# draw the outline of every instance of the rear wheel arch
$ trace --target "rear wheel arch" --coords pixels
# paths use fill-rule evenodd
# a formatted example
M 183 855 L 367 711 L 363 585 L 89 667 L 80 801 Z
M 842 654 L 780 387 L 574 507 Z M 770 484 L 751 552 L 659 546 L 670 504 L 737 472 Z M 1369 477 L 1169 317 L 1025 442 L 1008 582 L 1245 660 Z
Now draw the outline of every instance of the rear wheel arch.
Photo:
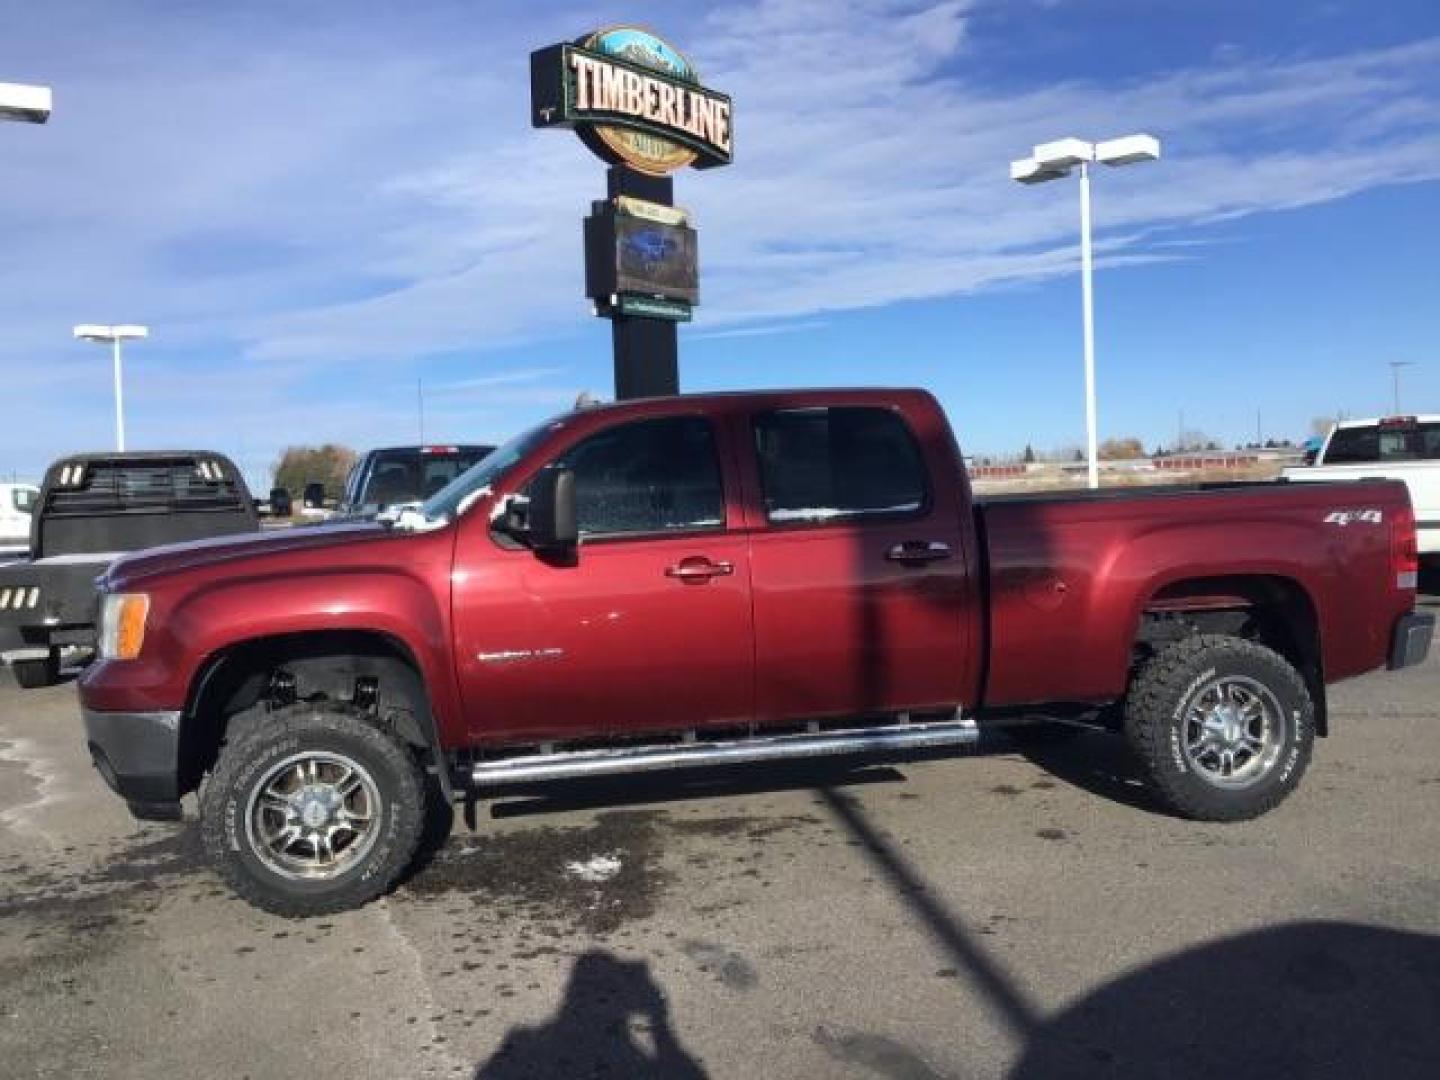
M 181 790 L 193 790 L 214 765 L 231 723 L 239 717 L 261 723 L 266 712 L 286 702 L 276 698 L 277 673 L 284 673 L 280 683 L 293 682 L 294 700 L 324 699 L 354 704 L 374 687 L 373 716 L 415 749 L 434 772 L 447 798 L 452 794 L 451 779 L 440 744 L 431 695 L 417 658 L 405 642 L 387 632 L 367 629 L 338 629 L 256 637 L 232 643 L 206 657 L 192 681 L 181 728 Z
M 1131 658 L 1132 672 L 1166 646 L 1195 635 L 1227 635 L 1257 642 L 1278 653 L 1301 673 L 1315 707 L 1317 734 L 1328 735 L 1323 658 L 1318 611 L 1309 590 L 1296 578 L 1278 574 L 1240 574 L 1179 578 L 1155 587 L 1143 603 L 1138 617 Z

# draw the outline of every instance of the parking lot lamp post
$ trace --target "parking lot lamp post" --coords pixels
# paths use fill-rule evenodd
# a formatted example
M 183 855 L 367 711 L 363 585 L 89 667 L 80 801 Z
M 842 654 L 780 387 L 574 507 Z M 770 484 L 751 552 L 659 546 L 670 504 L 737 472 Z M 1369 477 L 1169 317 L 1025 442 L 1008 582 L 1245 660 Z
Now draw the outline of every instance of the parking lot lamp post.
M 1098 488 L 1098 465 L 1093 320 L 1093 265 L 1091 233 L 1090 166 L 1096 162 L 1114 167 L 1159 159 L 1160 147 L 1159 140 L 1147 134 L 1137 134 L 1096 143 L 1070 138 L 1035 146 L 1031 157 L 1013 161 L 1010 166 L 1010 179 L 1027 184 L 1041 183 L 1067 176 L 1078 166 L 1080 188 L 1083 340 L 1085 373 L 1088 487 Z
M 121 341 L 129 339 L 143 339 L 148 337 L 148 327 L 134 325 L 106 325 L 85 324 L 74 327 L 74 335 L 76 339 L 110 344 L 112 348 L 116 423 L 116 439 L 117 451 L 123 452 L 125 447 L 123 408 Z
M 0 83 L 0 120 L 24 122 L 42 124 L 48 120 L 52 107 L 52 95 L 50 87 L 8 83 Z
M 1401 409 L 1400 400 L 1400 373 L 1402 368 L 1415 365 L 1410 361 L 1389 361 L 1392 374 L 1393 415 L 1398 415 Z

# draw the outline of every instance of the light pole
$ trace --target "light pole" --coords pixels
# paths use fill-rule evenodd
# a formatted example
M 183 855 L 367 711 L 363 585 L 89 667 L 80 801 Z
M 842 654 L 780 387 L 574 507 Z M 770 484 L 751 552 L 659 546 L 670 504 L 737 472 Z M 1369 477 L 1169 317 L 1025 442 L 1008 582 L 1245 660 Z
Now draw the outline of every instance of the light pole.
M 1035 146 L 1031 157 L 1011 162 L 1010 179 L 1027 184 L 1037 184 L 1067 176 L 1078 165 L 1080 184 L 1083 333 L 1086 398 L 1088 484 L 1091 489 L 1098 488 L 1097 430 L 1094 358 L 1092 261 L 1090 186 L 1090 165 L 1096 161 L 1113 167 L 1157 160 L 1161 153 L 1159 140 L 1147 134 L 1136 134 L 1097 143 L 1070 138 Z
M 121 341 L 131 339 L 143 339 L 148 337 L 148 327 L 136 325 L 106 325 L 84 324 L 74 327 L 74 337 L 78 339 L 110 344 L 112 348 L 116 422 L 116 436 L 117 450 L 121 452 L 125 450 L 123 407 Z
M 49 87 L 7 83 L 0 83 L 0 120 L 16 121 L 43 124 L 48 120 L 52 110 L 52 95 Z
M 1414 366 L 1414 362 L 1404 361 L 1390 361 L 1389 363 L 1392 373 L 1393 415 L 1400 415 L 1400 369 L 1410 366 Z

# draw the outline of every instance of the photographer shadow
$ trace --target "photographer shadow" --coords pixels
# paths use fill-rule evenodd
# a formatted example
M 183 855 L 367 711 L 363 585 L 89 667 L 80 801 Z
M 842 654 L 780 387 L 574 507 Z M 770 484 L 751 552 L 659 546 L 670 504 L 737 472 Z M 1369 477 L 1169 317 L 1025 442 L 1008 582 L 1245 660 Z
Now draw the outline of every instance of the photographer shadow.
M 631 1078 L 665 1078 L 669 1080 L 704 1080 L 707 1074 L 700 1064 L 681 1046 L 672 1027 L 666 997 L 643 961 L 624 961 L 602 950 L 589 950 L 576 960 L 559 1011 L 542 1026 L 513 1029 L 489 1060 L 477 1067 L 474 1080 L 518 1080 L 526 1078 L 610 1075 Z

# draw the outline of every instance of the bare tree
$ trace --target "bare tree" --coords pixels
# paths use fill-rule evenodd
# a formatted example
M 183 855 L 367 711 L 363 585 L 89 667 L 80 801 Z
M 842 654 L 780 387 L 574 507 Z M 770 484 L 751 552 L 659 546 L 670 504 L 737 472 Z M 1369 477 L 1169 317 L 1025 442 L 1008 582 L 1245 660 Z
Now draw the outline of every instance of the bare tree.
M 1144 444 L 1136 437 L 1123 437 L 1107 439 L 1100 444 L 1097 451 L 1100 460 L 1127 460 L 1145 457 Z
M 356 452 L 348 447 L 336 444 L 326 444 L 322 446 L 292 446 L 285 449 L 273 468 L 274 486 L 284 488 L 294 494 L 300 493 L 309 482 L 323 483 L 326 499 L 337 500 L 341 495 L 347 475 L 357 460 Z

